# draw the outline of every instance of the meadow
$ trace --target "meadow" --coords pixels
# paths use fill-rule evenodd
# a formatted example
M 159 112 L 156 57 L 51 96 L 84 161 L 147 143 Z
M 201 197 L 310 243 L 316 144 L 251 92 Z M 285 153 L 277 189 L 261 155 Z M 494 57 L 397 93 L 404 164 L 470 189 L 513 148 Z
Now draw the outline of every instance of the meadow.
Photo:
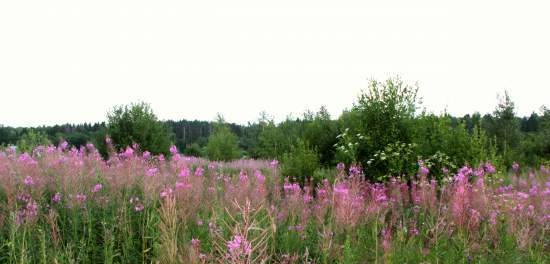
M 230 162 L 211 162 L 206 159 L 182 156 L 173 145 L 170 158 L 143 151 L 136 145 L 118 153 L 112 152 L 108 160 L 104 160 L 92 144 L 78 148 L 70 148 L 66 142 L 57 146 L 39 146 L 30 153 L 20 153 L 10 146 L 0 153 L 0 263 L 550 263 L 550 170 L 543 166 L 534 170 L 514 164 L 512 172 L 498 172 L 489 161 L 475 168 L 463 167 L 434 180 L 429 169 L 419 160 L 417 174 L 403 179 L 392 177 L 385 184 L 367 181 L 360 167 L 342 163 L 330 170 L 327 178 L 314 185 L 307 182 L 302 186 L 282 177 L 277 160 L 238 160 Z

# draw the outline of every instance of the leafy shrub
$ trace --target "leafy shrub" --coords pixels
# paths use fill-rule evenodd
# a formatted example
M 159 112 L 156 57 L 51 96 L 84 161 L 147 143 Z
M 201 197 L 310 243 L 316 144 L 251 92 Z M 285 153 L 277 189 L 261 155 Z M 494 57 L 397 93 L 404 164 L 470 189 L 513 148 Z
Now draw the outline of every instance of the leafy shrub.
M 32 150 L 36 147 L 40 145 L 47 145 L 51 144 L 46 134 L 43 132 L 31 129 L 21 136 L 21 137 L 17 142 L 17 148 L 21 153 L 26 152 L 32 152 Z
M 318 168 L 319 164 L 318 156 L 316 151 L 311 149 L 306 142 L 302 140 L 298 140 L 296 145 L 292 146 L 290 152 L 283 154 L 281 162 L 281 171 L 284 176 L 290 176 L 294 180 L 304 184 L 306 180 L 313 176 L 314 172 Z
M 208 142 L 206 146 L 206 154 L 210 160 L 227 161 L 235 159 L 239 157 L 241 153 L 240 149 L 238 147 L 238 139 L 235 134 L 232 133 L 230 129 L 225 123 L 222 117 L 220 115 L 216 124 L 214 124 L 214 130 L 213 134 L 209 136 Z
M 165 155 L 169 155 L 169 148 L 171 144 L 171 133 L 163 123 L 158 120 L 148 104 L 141 102 L 142 103 L 132 104 L 128 106 L 117 106 L 107 115 L 108 121 L 107 131 L 112 140 L 117 151 L 137 143 L 143 149 L 150 151 L 153 155 L 161 153 Z

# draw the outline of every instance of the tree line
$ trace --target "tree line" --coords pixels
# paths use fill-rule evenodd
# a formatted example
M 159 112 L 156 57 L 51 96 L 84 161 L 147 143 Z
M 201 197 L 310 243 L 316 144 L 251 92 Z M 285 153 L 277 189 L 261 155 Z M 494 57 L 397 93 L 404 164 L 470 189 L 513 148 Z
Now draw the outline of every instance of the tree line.
M 548 163 L 550 159 L 550 110 L 544 106 L 527 117 L 516 116 L 514 102 L 506 92 L 498 99 L 494 112 L 482 115 L 478 112 L 460 117 L 453 116 L 448 113 L 434 114 L 421 107 L 417 87 L 408 85 L 397 77 L 383 81 L 372 80 L 349 109 L 345 110 L 338 118 L 331 117 L 326 108 L 322 107 L 316 111 L 308 111 L 297 117 L 290 117 L 279 123 L 265 113 L 261 113 L 259 119 L 246 125 L 227 123 L 220 114 L 214 122 L 196 120 L 162 121 L 157 118 L 147 103 L 137 103 L 113 108 L 107 115 L 107 122 L 45 126 L 32 128 L 0 126 L 0 146 L 15 145 L 20 152 L 30 152 L 36 145 L 57 144 L 63 140 L 76 147 L 93 143 L 107 159 L 108 154 L 105 138 L 109 135 L 117 151 L 135 143 L 154 154 L 170 155 L 169 149 L 172 144 L 187 155 L 208 157 L 213 160 L 229 160 L 241 158 L 279 159 L 284 174 L 303 182 L 311 177 L 323 179 L 326 170 L 340 162 L 356 165 L 375 180 L 383 180 L 390 176 L 412 175 L 417 171 L 419 159 L 429 168 L 432 175 L 438 177 L 465 164 L 476 166 L 489 161 L 502 170 L 507 170 L 514 162 L 533 167 Z

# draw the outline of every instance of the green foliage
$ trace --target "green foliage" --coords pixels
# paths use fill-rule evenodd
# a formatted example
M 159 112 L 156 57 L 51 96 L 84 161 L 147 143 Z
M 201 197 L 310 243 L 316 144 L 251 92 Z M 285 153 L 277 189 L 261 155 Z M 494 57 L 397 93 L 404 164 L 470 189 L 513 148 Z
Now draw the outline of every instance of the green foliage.
M 383 150 L 375 152 L 372 157 L 372 158 L 367 161 L 365 169 L 375 173 L 376 177 L 375 179 L 379 181 L 387 179 L 390 176 L 402 176 L 413 175 L 417 168 L 418 157 L 416 155 L 416 144 L 410 143 L 395 142 L 387 145 Z M 383 168 L 383 171 L 378 169 Z
M 414 115 L 419 101 L 417 97 L 417 92 L 418 88 L 407 85 L 400 78 L 393 78 L 384 82 L 380 82 L 373 80 L 369 83 L 369 88 L 359 96 L 358 104 L 354 106 L 352 110 L 344 113 L 340 119 L 341 126 L 345 128 L 349 128 L 351 134 L 359 134 L 364 136 L 364 144 L 359 144 L 357 151 L 357 160 L 364 164 L 378 151 L 382 151 L 390 144 L 398 142 L 407 143 L 412 143 L 413 121 Z M 370 176 L 379 176 L 381 172 L 388 171 L 383 162 L 369 167 L 365 173 Z
M 283 154 L 281 162 L 281 171 L 284 176 L 290 176 L 294 180 L 303 184 L 311 177 L 314 175 L 315 170 L 319 167 L 319 163 L 318 156 L 316 151 L 310 148 L 308 144 L 302 140 L 298 140 L 296 145 L 292 146 L 288 153 Z
M 188 145 L 187 145 L 184 150 L 183 153 L 188 156 L 201 157 L 203 154 L 202 149 L 197 143 L 193 143 Z
M 240 157 L 241 151 L 238 147 L 238 138 L 231 131 L 221 116 L 218 116 L 218 120 L 214 125 L 214 131 L 212 135 L 208 138 L 208 142 L 205 149 L 206 153 L 209 159 L 219 161 L 229 161 Z
M 17 148 L 21 153 L 26 152 L 30 153 L 36 147 L 40 145 L 50 145 L 51 143 L 48 139 L 47 135 L 41 131 L 37 131 L 33 129 L 29 129 L 26 133 L 22 135 L 20 139 L 17 142 Z
M 113 142 L 116 149 L 120 150 L 137 143 L 141 149 L 150 151 L 153 155 L 161 153 L 165 155 L 169 155 L 169 148 L 171 144 L 171 133 L 163 123 L 158 120 L 148 104 L 142 102 L 140 103 L 115 107 L 107 116 L 108 120 L 107 131 Z

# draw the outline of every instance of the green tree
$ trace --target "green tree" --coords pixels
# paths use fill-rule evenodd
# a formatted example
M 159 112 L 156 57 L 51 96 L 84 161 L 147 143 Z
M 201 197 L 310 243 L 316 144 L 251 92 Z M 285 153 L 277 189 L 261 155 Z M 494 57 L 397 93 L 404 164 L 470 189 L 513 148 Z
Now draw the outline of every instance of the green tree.
M 380 82 L 373 80 L 369 83 L 369 87 L 367 91 L 363 91 L 359 98 L 358 103 L 353 107 L 351 111 L 345 112 L 340 119 L 340 126 L 342 129 L 349 128 L 351 134 L 361 134 L 364 138 L 364 143 L 359 145 L 357 151 L 357 160 L 364 165 L 370 160 L 377 151 L 382 151 L 391 144 L 398 142 L 407 144 L 412 142 L 414 129 L 413 125 L 414 117 L 419 101 L 417 96 L 418 88 L 406 84 L 399 78 L 392 78 L 384 82 Z M 375 176 L 386 173 L 388 170 L 381 165 L 376 165 L 372 163 L 373 165 L 364 167 L 366 173 L 370 176 Z
M 141 102 L 124 106 L 116 106 L 107 116 L 108 120 L 107 131 L 113 142 L 115 148 L 119 151 L 135 143 L 139 144 L 141 149 L 149 151 L 154 154 L 160 154 L 169 155 L 169 148 L 172 143 L 172 134 L 164 124 L 158 120 L 148 104 Z
M 494 119 L 493 133 L 497 140 L 498 149 L 502 154 L 506 166 L 511 165 L 515 158 L 516 150 L 519 145 L 520 138 L 519 123 L 515 115 L 515 106 L 506 90 L 503 98 L 501 98 L 494 112 L 495 120 Z
M 207 157 L 212 160 L 223 161 L 229 161 L 235 159 L 239 157 L 242 151 L 238 148 L 238 139 L 236 135 L 232 132 L 225 122 L 222 116 L 218 114 L 217 120 L 213 128 L 213 132 L 208 139 L 208 142 L 205 149 Z
M 43 132 L 32 129 L 30 129 L 24 134 L 23 134 L 17 142 L 17 148 L 21 153 L 26 152 L 32 152 L 32 150 L 38 146 L 43 145 L 43 146 L 50 145 L 51 143 L 48 139 L 47 135 Z
M 310 178 L 314 175 L 315 170 L 319 167 L 319 162 L 317 152 L 308 146 L 308 143 L 301 139 L 297 139 L 296 144 L 290 148 L 289 152 L 283 153 L 281 161 L 281 171 L 284 176 L 289 176 L 295 181 L 299 182 L 303 184 Z

